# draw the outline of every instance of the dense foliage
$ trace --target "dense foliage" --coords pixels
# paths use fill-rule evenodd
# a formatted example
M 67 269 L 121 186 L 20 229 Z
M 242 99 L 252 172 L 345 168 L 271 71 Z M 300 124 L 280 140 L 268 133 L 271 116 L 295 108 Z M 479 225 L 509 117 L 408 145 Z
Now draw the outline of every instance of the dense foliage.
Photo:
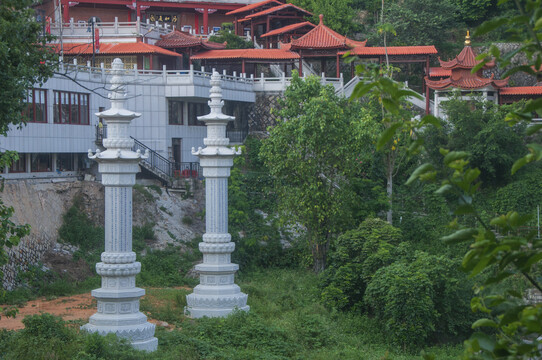
M 56 58 L 55 54 L 45 46 L 50 37 L 40 35 L 41 24 L 31 20 L 35 12 L 30 7 L 32 0 L 7 0 L 0 2 L 0 124 L 0 135 L 6 135 L 10 125 L 21 126 L 25 121 L 23 114 L 26 105 L 25 101 L 28 89 L 33 87 L 36 83 L 40 84 L 53 74 L 51 64 Z M 1 268 L 7 261 L 5 248 L 17 245 L 21 237 L 27 235 L 30 230 L 29 226 L 14 224 L 11 220 L 14 208 L 5 206 L 0 198 L 0 220 L 2 225 L 0 229 L 0 279 L 4 278 Z M 8 166 L 19 158 L 16 153 L 2 149 L 0 156 L 0 169 Z
M 324 274 L 322 298 L 325 305 L 339 309 L 353 309 L 362 310 L 364 297 L 367 286 L 377 271 L 393 262 L 398 254 L 398 246 L 402 240 L 401 231 L 381 219 L 371 218 L 362 222 L 358 229 L 347 231 L 338 238 L 333 250 L 330 255 L 330 265 Z
M 325 268 L 327 253 L 334 238 L 350 224 L 355 196 L 349 180 L 357 168 L 354 154 L 358 153 L 355 140 L 354 123 L 361 115 L 361 108 L 355 103 L 348 103 L 346 99 L 339 98 L 332 87 L 323 87 L 317 77 L 310 77 L 304 81 L 295 74 L 277 113 L 279 120 L 276 126 L 270 129 L 270 137 L 263 142 L 260 154 L 275 181 L 275 191 L 278 197 L 278 210 L 283 221 L 293 226 L 304 226 L 307 242 L 312 252 L 314 269 L 318 272 Z
M 0 95 L 0 134 L 5 135 L 9 124 L 18 125 L 25 121 L 22 115 L 25 105 L 27 89 L 43 82 L 52 75 L 53 67 L 51 63 L 56 57 L 55 53 L 44 45 L 52 38 L 41 34 L 42 24 L 33 20 L 34 12 L 30 7 L 35 1 L 29 0 L 8 0 L 0 2 L 0 84 L 2 84 Z
M 319 303 L 318 278 L 311 272 L 303 270 L 275 270 L 253 271 L 243 276 L 237 282 L 248 296 L 251 309 L 249 313 L 236 313 L 227 318 L 189 320 L 183 315 L 184 297 L 190 290 L 171 288 L 160 289 L 149 288 L 141 303 L 141 310 L 153 318 L 168 322 L 168 327 L 157 326 L 158 350 L 153 353 L 136 352 L 124 342 L 111 335 L 106 336 L 90 335 L 78 330 L 83 321 L 65 322 L 56 317 L 46 314 L 33 316 L 25 320 L 26 329 L 19 331 L 0 331 L 0 358 L 11 359 L 86 359 L 164 359 L 267 360 L 306 359 L 324 360 L 332 358 L 350 360 L 360 359 L 377 360 L 385 358 L 399 360 L 416 360 L 419 356 L 408 354 L 394 346 L 386 343 L 386 335 L 382 332 L 378 321 L 362 315 L 329 311 Z M 435 353 L 439 360 L 450 360 L 455 358 L 461 350 L 457 347 L 428 348 Z

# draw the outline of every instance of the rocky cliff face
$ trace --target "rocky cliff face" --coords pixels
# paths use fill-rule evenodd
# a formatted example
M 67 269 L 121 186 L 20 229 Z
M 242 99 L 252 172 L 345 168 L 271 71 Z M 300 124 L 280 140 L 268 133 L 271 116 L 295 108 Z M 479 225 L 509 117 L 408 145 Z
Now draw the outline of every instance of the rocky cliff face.
M 3 267 L 4 276 L 3 287 L 9 289 L 16 285 L 16 276 L 18 271 L 25 270 L 30 266 L 44 262 L 46 258 L 51 258 L 51 253 L 69 256 L 70 248 L 57 243 L 58 237 L 58 230 L 62 224 L 63 215 L 72 205 L 75 198 L 80 198 L 83 210 L 92 221 L 103 226 L 104 222 L 104 188 L 99 182 L 68 180 L 20 180 L 16 181 L 6 181 L 4 190 L 0 195 L 6 205 L 14 208 L 13 222 L 20 224 L 31 224 L 31 234 L 24 238 L 16 248 L 8 249 L 9 263 Z M 153 224 L 156 236 L 155 247 L 165 247 L 168 242 L 178 244 L 192 239 L 204 232 L 204 224 L 199 215 L 204 207 L 203 192 L 192 189 L 194 196 L 186 199 L 179 193 L 167 192 L 164 188 L 161 195 L 152 189 L 143 187 L 146 197 L 135 189 L 133 196 L 134 209 L 133 216 L 134 225 Z

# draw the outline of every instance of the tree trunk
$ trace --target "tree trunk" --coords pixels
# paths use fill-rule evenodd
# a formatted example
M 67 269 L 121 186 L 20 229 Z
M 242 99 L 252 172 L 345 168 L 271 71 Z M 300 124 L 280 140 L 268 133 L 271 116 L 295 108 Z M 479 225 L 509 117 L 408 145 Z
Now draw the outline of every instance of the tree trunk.
M 393 170 L 394 168 L 392 159 L 390 154 L 388 158 L 387 171 L 386 175 L 387 181 L 386 189 L 388 198 L 389 208 L 387 212 L 387 220 L 392 226 L 393 222 L 393 214 L 392 205 L 393 205 L 392 201 L 393 197 Z
M 323 244 L 321 244 L 315 243 L 317 244 L 313 244 L 312 248 L 313 262 L 313 270 L 315 273 L 319 273 L 325 270 L 327 251 L 328 246 Z

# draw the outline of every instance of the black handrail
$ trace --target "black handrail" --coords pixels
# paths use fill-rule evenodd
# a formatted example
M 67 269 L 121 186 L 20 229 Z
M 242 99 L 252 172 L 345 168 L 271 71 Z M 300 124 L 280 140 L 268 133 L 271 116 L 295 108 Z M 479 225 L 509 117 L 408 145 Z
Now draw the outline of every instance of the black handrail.
M 173 162 L 164 157 L 146 145 L 132 137 L 130 138 L 134 140 L 133 152 L 139 150 L 143 153 L 148 150 L 149 154 L 148 158 L 142 160 L 150 169 L 152 171 L 164 178 L 197 178 L 202 176 L 201 168 L 198 162 Z M 107 126 L 103 125 L 102 127 L 96 126 L 96 141 L 101 144 L 103 144 L 103 140 L 107 137 Z
M 152 170 L 166 176 L 172 177 L 173 173 L 171 170 L 171 162 L 167 159 L 136 139 L 131 137 L 134 141 L 134 145 L 131 150 L 135 151 L 139 150 L 143 153 L 148 150 L 148 158 L 143 159 L 141 160 L 149 165 Z
M 134 141 L 133 151 L 140 150 L 143 154 L 147 149 L 149 153 L 149 158 L 141 160 L 149 165 L 152 170 L 169 177 L 180 178 L 198 178 L 201 174 L 201 168 L 198 162 L 173 162 L 167 159 L 136 139 L 131 137 Z

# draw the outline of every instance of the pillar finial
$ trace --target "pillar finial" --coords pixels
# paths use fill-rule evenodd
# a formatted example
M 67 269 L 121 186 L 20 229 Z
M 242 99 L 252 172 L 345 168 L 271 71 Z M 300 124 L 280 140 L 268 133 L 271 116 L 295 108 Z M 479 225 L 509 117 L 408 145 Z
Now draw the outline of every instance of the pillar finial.
M 319 17 L 319 25 L 322 25 L 323 23 L 323 14 L 320 14 Z
M 465 39 L 465 46 L 470 46 L 471 44 L 470 37 L 470 33 L 468 29 L 467 32 Z

